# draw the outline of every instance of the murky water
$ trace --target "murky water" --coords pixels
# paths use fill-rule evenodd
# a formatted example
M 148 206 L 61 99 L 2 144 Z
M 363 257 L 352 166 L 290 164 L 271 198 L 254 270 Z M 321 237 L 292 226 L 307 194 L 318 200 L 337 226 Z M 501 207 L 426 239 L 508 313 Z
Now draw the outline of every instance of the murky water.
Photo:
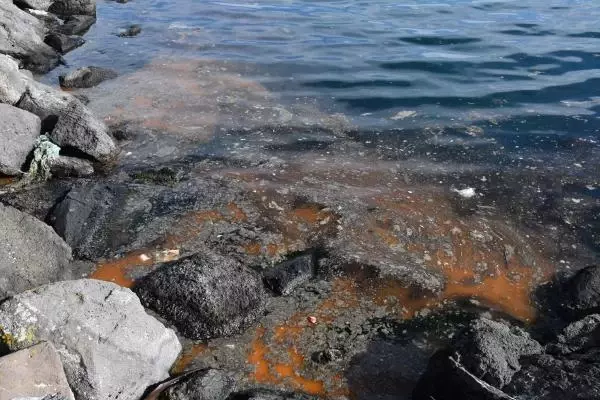
M 198 344 L 188 343 L 176 371 L 200 365 L 238 370 L 242 382 L 304 391 L 329 398 L 380 399 L 407 398 L 430 352 L 452 333 L 444 331 L 452 311 L 477 308 L 530 324 L 544 311 L 535 300 L 535 290 L 555 274 L 600 260 L 600 6 L 590 1 L 544 0 L 498 1 L 254 1 L 132 0 L 124 4 L 108 1 L 98 2 L 98 22 L 86 36 L 87 45 L 67 55 L 68 64 L 41 78 L 52 82 L 66 69 L 88 65 L 116 68 L 122 76 L 85 92 L 91 106 L 119 136 L 123 156 L 108 179 L 136 192 L 142 184 L 149 194 L 148 204 L 139 207 L 147 226 L 137 227 L 124 209 L 104 237 L 117 237 L 105 250 L 92 276 L 128 286 L 161 262 L 177 259 L 208 246 L 257 269 L 268 267 L 297 252 L 316 248 L 326 253 L 324 270 L 334 265 L 337 273 L 320 277 L 288 298 L 271 298 L 266 316 L 241 335 Z M 313 359 L 329 345 L 344 356 L 325 365 Z M 142 34 L 132 38 L 117 37 L 118 30 L 133 23 L 142 25 Z M 415 360 L 400 365 L 380 361 L 391 355 Z M 398 343 L 398 334 L 415 328 L 420 333 Z M 220 193 L 198 196 L 203 187 Z

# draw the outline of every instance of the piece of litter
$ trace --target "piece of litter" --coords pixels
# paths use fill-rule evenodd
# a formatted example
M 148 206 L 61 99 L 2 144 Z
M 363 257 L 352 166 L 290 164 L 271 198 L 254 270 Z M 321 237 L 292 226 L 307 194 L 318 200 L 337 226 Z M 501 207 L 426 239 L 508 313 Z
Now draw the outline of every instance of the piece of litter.
M 571 201 L 576 204 L 582 203 L 581 202 L 582 200 L 581 199 L 571 198 Z
M 471 198 L 475 196 L 476 194 L 475 189 L 471 187 L 463 189 L 451 189 L 459 195 L 464 198 Z
M 595 187 L 591 185 L 587 185 L 586 188 L 591 191 L 591 190 L 595 190 Z
M 145 262 L 151 259 L 150 257 L 145 254 L 141 254 L 139 257 L 141 261 Z
M 179 257 L 180 253 L 179 249 L 169 249 L 161 251 L 155 253 L 155 259 L 159 262 L 167 262 L 177 260 Z
M 313 316 L 309 316 L 308 318 L 307 316 L 307 321 L 311 324 L 316 324 L 317 322 L 317 318 Z
M 413 117 L 417 115 L 417 112 L 415 111 L 411 111 L 407 110 L 405 111 L 401 111 L 395 114 L 394 116 L 390 117 L 390 119 L 395 120 L 401 120 L 406 118 Z

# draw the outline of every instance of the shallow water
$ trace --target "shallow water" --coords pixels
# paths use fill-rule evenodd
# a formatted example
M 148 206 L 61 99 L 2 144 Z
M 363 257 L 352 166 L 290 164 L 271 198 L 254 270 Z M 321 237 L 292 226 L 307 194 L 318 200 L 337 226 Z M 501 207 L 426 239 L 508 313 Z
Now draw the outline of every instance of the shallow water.
M 266 317 L 238 336 L 187 345 L 177 370 L 199 365 L 241 369 L 247 382 L 295 389 L 335 398 L 406 398 L 436 343 L 430 326 L 450 317 L 434 313 L 476 307 L 531 324 L 543 311 L 532 297 L 537 287 L 558 272 L 598 261 L 600 246 L 600 30 L 600 7 L 589 1 L 548 0 L 494 1 L 254 1 L 132 0 L 123 5 L 109 0 L 98 2 L 98 23 L 86 34 L 87 45 L 65 56 L 69 65 L 40 78 L 51 83 L 64 70 L 92 64 L 117 69 L 122 76 L 83 93 L 91 99 L 90 107 L 114 129 L 131 130 L 120 143 L 124 151 L 110 181 L 147 185 L 158 193 L 143 212 L 153 229 L 138 229 L 124 210 L 107 237 L 118 236 L 107 248 L 93 276 L 128 286 L 158 263 L 187 255 L 206 245 L 236 258 L 248 266 L 266 268 L 299 251 L 321 247 L 342 264 L 340 276 L 313 282 L 289 298 L 272 298 Z M 401 325 L 414 321 L 427 340 L 409 338 L 410 345 L 379 339 L 381 323 L 372 319 L 390 319 Z M 387 384 L 372 385 L 381 357 L 395 354 L 420 358 L 384 376 Z M 335 365 L 320 365 L 310 360 L 326 344 L 346 349 L 345 357 Z M 132 23 L 141 24 L 143 33 L 133 38 L 117 37 L 118 30 Z M 157 181 L 163 167 L 181 179 Z M 219 193 L 196 197 L 194 190 L 217 187 Z M 460 197 L 458 189 L 474 188 L 474 198 Z M 316 326 L 306 321 L 307 316 L 317 317 Z

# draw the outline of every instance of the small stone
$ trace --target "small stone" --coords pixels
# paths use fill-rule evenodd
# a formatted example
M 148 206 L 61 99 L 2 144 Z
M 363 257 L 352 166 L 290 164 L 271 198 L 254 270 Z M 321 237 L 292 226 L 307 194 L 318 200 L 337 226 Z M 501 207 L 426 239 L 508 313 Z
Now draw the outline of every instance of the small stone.
M 313 276 L 315 267 L 314 255 L 311 253 L 301 255 L 269 268 L 263 274 L 263 281 L 270 290 L 279 295 L 288 295 L 292 293 L 294 289 L 310 280 Z
M 202 370 L 193 373 L 188 377 L 169 388 L 162 394 L 161 398 L 168 400 L 225 400 L 233 390 L 235 382 L 232 378 L 228 376 L 222 371 L 214 369 Z
M 134 37 L 141 33 L 142 30 L 140 25 L 134 24 L 130 26 L 119 30 L 118 36 L 123 37 Z
M 93 165 L 88 161 L 83 159 L 65 156 L 59 156 L 51 159 L 49 163 L 50 171 L 51 175 L 57 177 L 84 177 L 92 175 L 94 171 Z

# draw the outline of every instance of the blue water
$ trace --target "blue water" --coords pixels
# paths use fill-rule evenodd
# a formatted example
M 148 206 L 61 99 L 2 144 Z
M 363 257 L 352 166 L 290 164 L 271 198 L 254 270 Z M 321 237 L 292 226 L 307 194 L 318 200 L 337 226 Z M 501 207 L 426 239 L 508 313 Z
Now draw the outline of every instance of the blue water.
M 52 81 L 67 68 L 89 65 L 108 66 L 123 72 L 135 70 L 156 57 L 186 57 L 225 60 L 246 66 L 245 75 L 259 82 L 285 100 L 311 99 L 328 111 L 342 113 L 364 132 L 383 131 L 382 136 L 395 137 L 394 130 L 429 129 L 439 132 L 452 130 L 475 142 L 490 140 L 515 149 L 529 148 L 545 161 L 554 159 L 556 149 L 571 147 L 574 140 L 597 148 L 600 132 L 600 3 L 593 0 L 529 0 L 507 1 L 440 0 L 368 1 L 264 0 L 254 1 L 232 0 L 132 0 L 125 4 L 105 0 L 98 3 L 98 22 L 86 35 L 87 45 L 65 56 L 69 67 L 59 68 L 44 79 Z M 142 33 L 133 39 L 116 36 L 120 29 L 132 23 L 141 25 Z

